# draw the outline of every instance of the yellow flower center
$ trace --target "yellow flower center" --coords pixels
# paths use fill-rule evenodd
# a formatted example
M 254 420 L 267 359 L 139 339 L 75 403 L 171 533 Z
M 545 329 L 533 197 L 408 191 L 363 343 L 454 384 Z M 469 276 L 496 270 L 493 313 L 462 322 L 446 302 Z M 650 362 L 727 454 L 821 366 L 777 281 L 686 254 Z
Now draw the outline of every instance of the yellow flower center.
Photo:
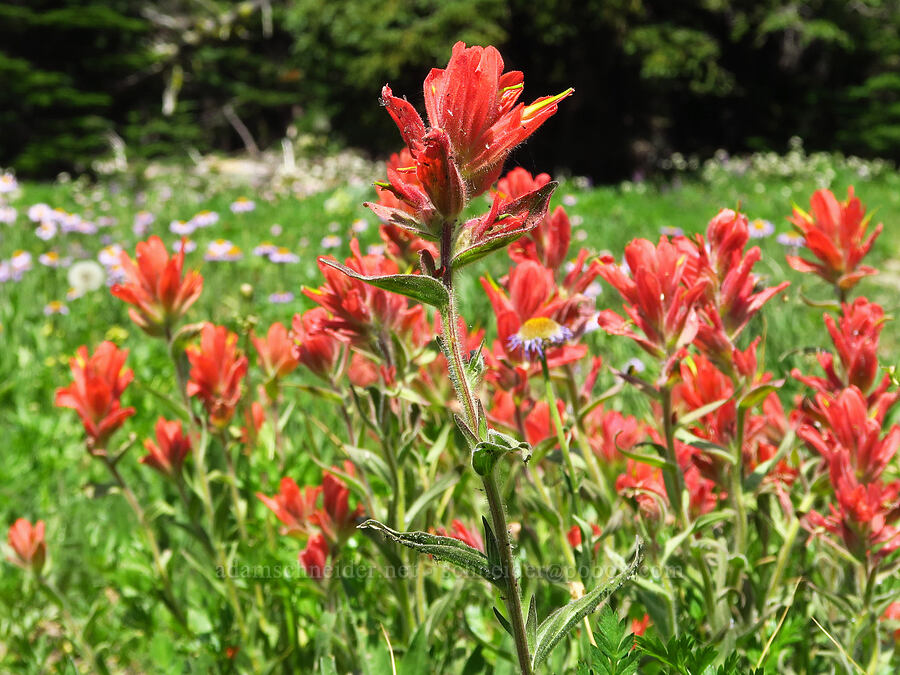
M 555 338 L 561 333 L 561 326 L 554 320 L 548 317 L 535 317 L 527 320 L 522 324 L 518 333 L 523 342 L 527 342 L 533 340 L 550 340 Z

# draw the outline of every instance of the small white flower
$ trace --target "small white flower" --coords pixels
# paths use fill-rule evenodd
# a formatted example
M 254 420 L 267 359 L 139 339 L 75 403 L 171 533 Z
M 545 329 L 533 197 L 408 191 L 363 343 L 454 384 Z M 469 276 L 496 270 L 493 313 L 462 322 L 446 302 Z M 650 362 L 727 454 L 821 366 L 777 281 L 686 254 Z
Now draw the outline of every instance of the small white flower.
M 96 262 L 89 260 L 75 262 L 69 269 L 67 275 L 67 280 L 77 298 L 88 292 L 95 291 L 103 285 L 106 279 L 106 274 L 102 266 Z
M 296 263 L 300 260 L 299 256 L 295 254 L 285 247 L 279 247 L 269 255 L 269 260 L 274 263 Z
M 108 268 L 120 264 L 121 256 L 123 249 L 119 244 L 112 244 L 100 250 L 98 257 L 99 262 Z
M 4 172 L 0 177 L 0 194 L 10 193 L 18 189 L 18 184 L 14 175 L 8 172 Z
M 37 258 L 42 265 L 52 268 L 67 267 L 71 264 L 71 258 L 61 258 L 57 252 L 53 251 L 50 251 L 42 254 Z
M 32 254 L 26 251 L 19 250 L 14 253 L 10 260 L 12 278 L 17 281 L 21 279 L 24 273 L 32 269 Z
M 204 228 L 212 226 L 219 221 L 219 216 L 216 212 L 205 210 L 194 215 L 190 222 L 196 227 Z
M 283 304 L 291 302 L 294 298 L 294 294 L 290 292 L 277 292 L 279 293 L 274 293 L 268 296 L 268 302 L 275 304 Z
M 45 316 L 49 316 L 53 314 L 58 314 L 65 315 L 69 314 L 69 309 L 62 301 L 54 300 L 45 305 L 43 312 Z
M 236 199 L 230 206 L 230 210 L 234 213 L 244 213 L 253 211 L 255 208 L 255 202 L 242 196 Z
M 273 243 L 268 241 L 264 241 L 253 249 L 253 255 L 260 257 L 267 257 L 273 254 L 278 250 L 278 246 Z
M 519 331 L 508 338 L 508 346 L 514 349 L 522 346 L 525 357 L 529 359 L 543 356 L 546 348 L 560 345 L 573 338 L 573 334 L 569 328 L 561 325 L 549 317 L 534 317 L 525 321 L 520 327 Z
M 369 226 L 368 221 L 360 218 L 354 221 L 351 225 L 351 230 L 355 233 L 361 233 L 367 230 Z
M 190 239 L 179 239 L 172 244 L 172 248 L 176 253 L 183 249 L 185 254 L 190 253 L 196 250 L 197 246 L 196 242 Z
M 41 203 L 30 206 L 27 212 L 28 218 L 33 222 L 39 222 L 50 219 L 52 218 L 53 210 L 48 204 Z
M 683 236 L 684 232 L 682 228 L 674 226 L 664 226 L 659 229 L 662 235 L 675 237 L 676 236 Z
M 775 232 L 775 225 L 770 221 L 762 219 L 755 219 L 749 223 L 749 237 L 755 239 L 766 238 Z
M 180 236 L 189 236 L 196 230 L 196 226 L 192 220 L 187 222 L 179 220 L 174 220 L 170 222 L 169 229 L 171 232 Z
M 13 207 L 8 205 L 0 205 L 0 223 L 11 224 L 15 223 L 18 214 L 17 210 Z
M 336 248 L 340 246 L 342 242 L 341 236 L 333 235 L 328 235 L 323 237 L 321 241 L 321 247 L 324 249 Z
M 57 225 L 54 221 L 46 220 L 41 222 L 39 226 L 34 230 L 37 237 L 46 242 L 56 236 L 58 229 Z
M 208 261 L 218 261 L 227 262 L 239 260 L 243 257 L 243 253 L 241 249 L 228 240 L 219 239 L 209 243 L 204 259 Z

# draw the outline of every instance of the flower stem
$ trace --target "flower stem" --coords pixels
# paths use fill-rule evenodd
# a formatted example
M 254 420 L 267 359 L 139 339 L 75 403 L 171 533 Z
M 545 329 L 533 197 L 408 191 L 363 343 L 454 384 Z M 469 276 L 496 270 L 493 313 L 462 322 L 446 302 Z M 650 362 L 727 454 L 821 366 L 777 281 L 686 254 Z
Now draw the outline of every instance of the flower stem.
M 736 514 L 735 525 L 735 554 L 744 555 L 746 551 L 746 535 L 747 517 L 744 505 L 743 494 L 743 450 L 745 419 L 745 409 L 738 407 L 737 416 L 737 432 L 735 454 L 735 464 L 731 469 L 731 494 Z
M 158 542 L 154 532 L 147 518 L 134 493 L 125 481 L 118 469 L 117 465 L 106 455 L 101 455 L 104 463 L 120 490 L 122 494 L 135 514 L 144 532 L 150 547 L 154 563 L 163 585 L 163 592 L 170 610 L 174 616 L 183 626 L 187 626 L 186 619 L 175 598 L 168 572 L 163 562 Z
M 518 580 L 512 557 L 512 552 L 504 508 L 497 484 L 495 475 L 493 470 L 482 478 L 500 554 L 501 572 L 505 592 L 504 599 L 509 616 L 517 651 L 517 655 L 522 675 L 532 675 L 531 659 L 529 651 L 520 597 Z
M 667 386 L 663 386 L 660 391 L 662 403 L 663 426 L 666 444 L 667 460 L 670 466 L 666 467 L 663 471 L 667 492 L 675 513 L 676 523 L 682 523 L 683 516 L 682 505 L 682 496 L 684 489 L 683 477 L 678 463 L 674 437 L 675 427 L 672 417 L 672 396 L 671 389 Z
M 545 354 L 542 350 L 541 355 L 542 372 L 545 385 L 545 394 L 551 418 L 553 422 L 558 442 L 560 446 L 566 466 L 566 470 L 568 474 L 568 484 L 573 506 L 573 512 L 577 511 L 578 500 L 577 496 L 579 484 L 572 459 L 569 444 L 559 412 L 556 398 Z
M 515 570 L 504 505 L 498 487 L 495 474 L 496 469 L 492 467 L 482 478 L 495 535 L 498 543 L 504 599 L 512 628 L 518 660 L 522 675 L 532 675 L 531 659 L 522 609 L 517 575 Z M 472 433 L 479 438 L 479 409 L 466 374 L 462 340 L 458 328 L 458 314 L 453 288 L 452 247 L 453 223 L 448 222 L 442 227 L 441 248 L 441 280 L 447 290 L 449 297 L 448 305 L 442 312 L 442 337 L 445 346 L 450 376 L 465 416 L 465 421 Z

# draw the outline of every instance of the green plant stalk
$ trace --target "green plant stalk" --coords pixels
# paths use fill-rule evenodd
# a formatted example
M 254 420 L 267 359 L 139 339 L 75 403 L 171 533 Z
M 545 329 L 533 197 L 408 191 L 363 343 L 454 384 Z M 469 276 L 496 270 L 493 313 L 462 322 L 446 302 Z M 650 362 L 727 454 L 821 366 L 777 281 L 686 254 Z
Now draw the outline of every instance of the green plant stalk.
M 672 393 L 670 387 L 664 386 L 660 391 L 662 407 L 663 423 L 666 446 L 667 460 L 671 466 L 664 469 L 663 473 L 665 480 L 668 495 L 673 507 L 677 524 L 683 525 L 682 495 L 684 490 L 684 480 L 678 463 L 674 436 L 675 428 L 672 418 Z
M 108 669 L 104 661 L 97 655 L 84 635 L 83 631 L 75 621 L 62 594 L 39 572 L 34 575 L 39 585 L 58 607 L 68 628 L 73 634 L 72 640 L 87 658 L 100 673 L 109 673 Z
M 613 499 L 609 492 L 609 485 L 602 472 L 593 449 L 587 441 L 587 434 L 583 420 L 577 413 L 578 409 L 578 395 L 572 370 L 570 364 L 565 367 L 567 388 L 570 401 L 575 415 L 574 437 L 583 456 L 592 480 L 599 490 L 607 505 L 612 505 Z
M 172 613 L 182 626 L 187 627 L 186 619 L 175 597 L 172 587 L 170 578 L 163 562 L 157 538 L 147 518 L 134 493 L 127 484 L 115 463 L 106 455 L 101 455 L 104 463 L 138 520 L 150 546 L 155 566 L 162 582 L 165 597 Z
M 206 450 L 208 443 L 204 425 L 204 433 L 195 455 L 195 467 L 201 488 L 201 499 L 203 503 L 217 563 L 222 569 L 228 598 L 234 612 L 242 638 L 246 641 L 247 637 L 247 629 L 243 613 L 234 583 L 229 573 L 226 556 L 216 533 L 215 517 L 209 480 L 205 462 Z
M 241 501 L 238 486 L 238 481 L 234 462 L 230 447 L 223 431 L 219 436 L 226 462 L 229 479 L 229 490 L 232 501 L 235 518 L 240 536 L 242 541 L 246 542 L 248 538 L 246 527 L 241 507 Z
M 515 569 L 504 506 L 498 488 L 494 466 L 482 479 L 500 554 L 502 580 L 505 592 L 504 599 L 513 633 L 519 665 L 522 675 L 532 675 L 531 657 L 528 645 L 518 581 Z M 449 304 L 442 313 L 442 337 L 448 353 L 448 363 L 450 377 L 465 415 L 465 422 L 477 437 L 479 430 L 479 414 L 475 399 L 466 375 L 462 343 L 458 331 L 458 314 L 453 286 L 452 250 L 454 223 L 443 224 L 440 249 L 442 281 L 449 294 Z
M 500 553 L 502 575 L 505 588 L 504 598 L 512 629 L 520 668 L 522 675 L 532 675 L 531 661 L 521 603 L 518 580 L 513 560 L 504 508 L 499 492 L 494 469 L 482 478 Z
M 542 373 L 545 385 L 545 395 L 551 417 L 566 466 L 566 470 L 569 475 L 568 483 L 574 513 L 578 510 L 578 483 L 569 445 L 558 409 L 556 397 L 545 354 L 542 349 L 541 354 L 541 361 Z
M 735 554 L 743 556 L 746 552 L 746 536 L 747 516 L 743 500 L 743 448 L 745 425 L 745 410 L 738 405 L 737 416 L 737 436 L 735 442 L 735 464 L 730 470 L 731 482 L 730 491 L 736 514 L 735 525 Z

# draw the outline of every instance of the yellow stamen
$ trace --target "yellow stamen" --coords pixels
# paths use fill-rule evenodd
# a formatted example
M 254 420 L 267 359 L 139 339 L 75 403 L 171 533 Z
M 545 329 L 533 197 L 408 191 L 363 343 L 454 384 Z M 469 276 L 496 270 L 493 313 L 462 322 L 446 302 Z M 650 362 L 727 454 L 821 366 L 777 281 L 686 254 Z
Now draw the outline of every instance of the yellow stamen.
M 518 333 L 523 342 L 539 339 L 544 340 L 549 340 L 559 335 L 562 327 L 556 321 L 548 317 L 535 317 L 527 320 L 522 324 Z
M 550 97 L 526 107 L 523 111 L 522 118 L 523 120 L 531 117 L 542 110 L 550 106 L 555 104 L 564 98 L 570 95 L 574 92 L 574 88 L 570 88 L 555 96 Z

